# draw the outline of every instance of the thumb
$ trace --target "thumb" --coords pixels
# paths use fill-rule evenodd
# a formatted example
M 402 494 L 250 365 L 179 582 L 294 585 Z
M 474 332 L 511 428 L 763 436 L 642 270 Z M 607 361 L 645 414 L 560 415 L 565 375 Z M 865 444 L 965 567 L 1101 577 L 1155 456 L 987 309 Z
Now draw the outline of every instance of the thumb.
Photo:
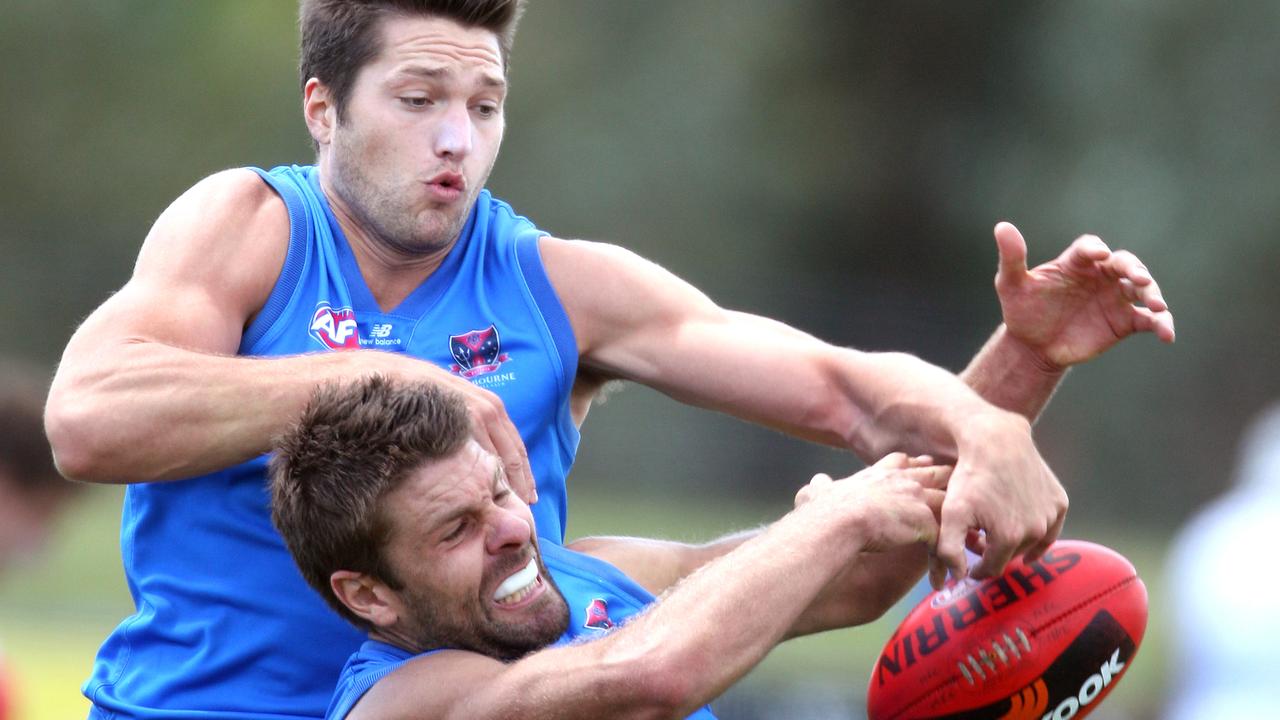
M 1011 223 L 1003 221 L 994 226 L 994 236 L 996 241 L 999 259 L 996 281 L 997 285 L 1018 285 L 1027 274 L 1027 248 L 1025 240 L 1019 230 Z

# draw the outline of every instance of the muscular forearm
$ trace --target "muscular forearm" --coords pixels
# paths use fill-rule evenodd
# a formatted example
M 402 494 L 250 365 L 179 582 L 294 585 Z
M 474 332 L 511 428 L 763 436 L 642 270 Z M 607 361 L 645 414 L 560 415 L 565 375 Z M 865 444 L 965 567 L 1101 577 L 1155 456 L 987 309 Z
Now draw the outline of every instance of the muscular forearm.
M 555 706 L 561 713 L 572 707 L 572 717 L 682 717 L 720 694 L 758 662 L 784 637 L 795 621 L 859 549 L 859 528 L 848 522 L 832 522 L 831 509 L 802 508 L 686 578 L 647 611 L 599 641 L 539 653 L 513 665 L 501 684 L 493 686 L 467 708 L 482 718 L 490 701 L 508 716 L 543 717 L 539 710 Z
M 863 353 L 852 351 L 838 351 L 830 365 L 829 375 L 837 397 L 843 397 L 859 411 L 848 413 L 853 419 L 846 431 L 845 443 L 866 460 L 873 460 L 893 452 L 906 452 L 913 455 L 928 454 L 940 459 L 955 459 L 963 435 L 974 433 L 981 424 L 987 428 L 1012 422 L 1013 416 L 988 403 L 951 373 L 913 356 L 899 353 Z
M 919 581 L 927 567 L 927 553 L 922 545 L 880 553 L 860 553 L 826 586 L 786 633 L 787 638 L 864 624 L 877 619 Z M 727 554 L 763 531 L 756 529 L 736 533 L 702 544 L 695 545 L 668 541 L 626 537 L 591 537 L 575 540 L 567 547 L 610 563 L 654 594 L 661 594 L 701 567 Z
M 1002 324 L 961 374 L 961 379 L 986 400 L 999 407 L 1022 415 L 1033 422 L 1047 404 L 1066 372 L 1064 368 L 1049 365 L 1008 333 L 1007 328 Z
M 150 341 L 124 341 L 87 355 L 72 343 L 52 387 L 46 417 L 48 433 L 59 467 L 68 477 L 93 482 L 125 483 L 181 478 L 220 469 L 267 451 L 273 438 L 297 417 L 319 382 L 327 379 L 352 378 L 371 372 L 390 372 L 397 359 L 387 354 L 364 351 L 318 354 L 266 359 L 222 356 L 186 350 Z
M 789 630 L 786 637 L 792 638 L 824 631 L 861 625 L 878 619 L 920 581 L 927 569 L 928 557 L 926 549 L 922 545 L 900 548 L 882 553 L 864 553 L 859 555 L 835 578 L 829 583 Z

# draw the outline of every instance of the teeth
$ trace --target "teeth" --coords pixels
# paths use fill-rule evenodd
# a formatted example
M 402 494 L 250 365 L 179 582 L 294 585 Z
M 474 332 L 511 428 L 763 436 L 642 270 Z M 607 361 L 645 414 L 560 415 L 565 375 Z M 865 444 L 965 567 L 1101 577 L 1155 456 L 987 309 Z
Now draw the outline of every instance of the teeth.
M 535 560 L 531 558 L 528 564 L 521 570 L 508 577 L 495 591 L 493 597 L 496 602 L 515 602 L 523 598 L 534 586 L 538 577 L 538 570 Z

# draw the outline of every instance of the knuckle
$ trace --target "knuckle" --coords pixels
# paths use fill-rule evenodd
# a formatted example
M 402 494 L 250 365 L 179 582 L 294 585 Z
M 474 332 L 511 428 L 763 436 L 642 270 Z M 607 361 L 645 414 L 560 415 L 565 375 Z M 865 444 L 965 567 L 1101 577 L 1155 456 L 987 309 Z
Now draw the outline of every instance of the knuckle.
M 971 510 L 967 500 L 960 496 L 949 495 L 943 505 L 942 514 L 944 520 L 955 522 L 967 521 L 971 515 Z

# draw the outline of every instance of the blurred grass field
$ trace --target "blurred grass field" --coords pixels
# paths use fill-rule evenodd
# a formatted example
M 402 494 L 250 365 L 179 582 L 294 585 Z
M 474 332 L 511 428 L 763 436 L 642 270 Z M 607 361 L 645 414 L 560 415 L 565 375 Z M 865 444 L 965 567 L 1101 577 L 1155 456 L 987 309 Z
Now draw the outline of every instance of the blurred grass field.
M 115 625 L 132 610 L 119 561 L 118 530 L 121 489 L 93 486 L 61 520 L 60 532 L 39 563 L 12 571 L 0 584 L 0 640 L 19 683 L 19 711 L 15 720 L 61 720 L 86 716 L 88 705 L 78 689 L 89 673 L 97 647 Z M 835 632 L 789 642 L 778 648 L 720 705 L 723 720 L 732 720 L 732 696 L 780 692 L 833 693 L 846 699 L 860 698 L 880 647 L 906 609 L 904 605 L 871 626 Z M 665 503 L 654 497 L 602 496 L 586 487 L 574 490 L 569 535 L 625 534 L 697 541 L 762 523 L 786 511 L 784 507 L 763 507 L 722 500 L 687 498 Z M 1125 681 L 1094 718 L 1144 718 L 1156 715 L 1163 692 L 1167 652 L 1161 603 L 1164 538 L 1157 534 L 1069 526 L 1065 535 L 1107 544 L 1131 558 L 1147 584 L 1151 599 L 1151 620 L 1143 646 Z

